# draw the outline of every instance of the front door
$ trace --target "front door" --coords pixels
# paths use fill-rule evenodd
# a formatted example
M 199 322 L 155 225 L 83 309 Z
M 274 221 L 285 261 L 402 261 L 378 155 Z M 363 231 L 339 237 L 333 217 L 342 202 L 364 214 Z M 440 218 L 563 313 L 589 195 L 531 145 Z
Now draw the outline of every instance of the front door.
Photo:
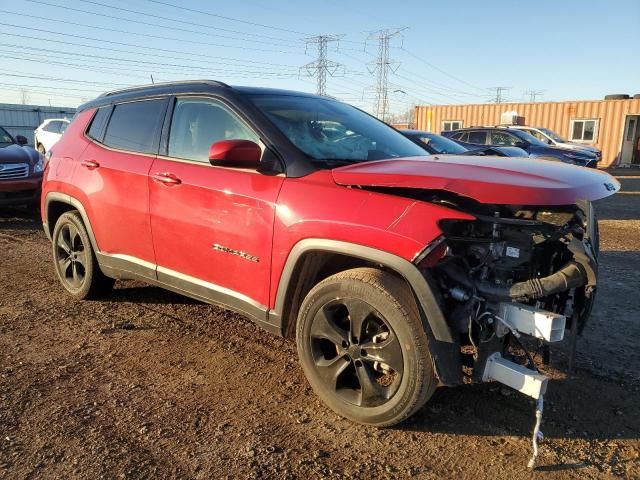
M 638 141 L 638 137 L 640 137 L 640 115 L 626 115 L 625 124 L 623 134 L 620 163 L 622 165 L 628 165 L 634 163 L 640 163 L 640 155 Z
M 252 140 L 262 146 L 257 134 L 226 105 L 217 99 L 198 97 L 176 98 L 170 126 L 165 156 L 158 157 L 153 163 L 149 177 L 151 226 L 157 263 L 157 279 L 176 289 L 195 294 L 203 299 L 226 304 L 244 312 L 254 314 L 268 306 L 271 253 L 276 200 L 284 177 L 265 175 L 255 170 L 212 166 L 208 160 L 208 151 L 211 144 L 221 140 L 236 139 Z

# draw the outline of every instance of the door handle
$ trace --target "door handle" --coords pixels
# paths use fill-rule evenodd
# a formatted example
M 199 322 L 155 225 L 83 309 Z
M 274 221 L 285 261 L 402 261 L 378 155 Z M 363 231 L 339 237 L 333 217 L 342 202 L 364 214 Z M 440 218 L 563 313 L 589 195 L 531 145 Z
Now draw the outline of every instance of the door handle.
M 93 160 L 83 160 L 81 163 L 81 165 L 91 170 L 92 169 L 98 168 L 100 165 L 97 161 Z
M 181 180 L 171 173 L 165 172 L 157 173 L 151 176 L 152 179 L 158 182 L 162 183 L 166 185 L 177 185 L 181 183 Z

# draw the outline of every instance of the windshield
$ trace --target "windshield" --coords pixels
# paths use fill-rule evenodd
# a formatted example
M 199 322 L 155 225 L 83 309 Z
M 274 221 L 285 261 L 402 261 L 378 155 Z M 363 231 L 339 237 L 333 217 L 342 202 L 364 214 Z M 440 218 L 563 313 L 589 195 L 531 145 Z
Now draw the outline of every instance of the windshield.
M 349 105 L 332 100 L 313 97 L 278 95 L 254 95 L 251 99 L 295 146 L 315 161 L 330 168 L 340 164 L 412 156 L 425 156 L 425 151 L 401 134 L 384 123 Z
M 412 134 L 411 137 L 416 139 L 429 146 L 435 153 L 442 154 L 462 154 L 468 151 L 468 149 L 449 139 L 439 135 L 423 133 L 419 133 L 417 134 Z
M 546 128 L 540 128 L 538 129 L 555 141 L 562 143 L 567 143 L 567 140 L 563 138 L 553 131 Z
M 9 134 L 4 128 L 0 127 L 0 145 L 4 146 L 8 144 L 12 144 L 14 143 L 12 138 Z
M 521 130 L 513 129 L 509 129 L 509 133 L 510 132 L 514 134 L 522 140 L 528 142 L 530 145 L 542 147 L 548 147 L 548 145 L 532 135 Z

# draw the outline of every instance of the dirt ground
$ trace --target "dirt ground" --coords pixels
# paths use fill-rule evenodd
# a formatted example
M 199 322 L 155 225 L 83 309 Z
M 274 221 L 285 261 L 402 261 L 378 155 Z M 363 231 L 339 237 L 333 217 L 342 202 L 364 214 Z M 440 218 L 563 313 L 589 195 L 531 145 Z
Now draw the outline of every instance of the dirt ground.
M 551 377 L 542 429 L 545 434 L 536 472 L 527 471 L 534 414 L 533 402 L 515 392 L 489 385 L 440 389 L 418 414 L 400 426 L 381 430 L 357 425 L 338 417 L 315 397 L 298 367 L 294 343 L 271 336 L 235 314 L 135 282 L 119 282 L 108 301 L 71 302 L 54 278 L 49 245 L 35 216 L 22 209 L 7 209 L 0 211 L 0 478 L 211 478 L 475 478 L 640 478 L 640 290 L 640 172 L 618 172 L 625 191 L 598 204 L 602 242 L 599 294 L 594 314 L 578 344 L 577 370 L 565 376 L 566 350 L 554 350 L 550 367 L 544 369 Z

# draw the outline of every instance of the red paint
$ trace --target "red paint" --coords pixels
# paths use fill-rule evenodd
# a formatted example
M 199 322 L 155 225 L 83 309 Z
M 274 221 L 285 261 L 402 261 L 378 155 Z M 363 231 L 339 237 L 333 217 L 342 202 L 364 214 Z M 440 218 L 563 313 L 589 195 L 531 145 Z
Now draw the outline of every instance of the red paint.
M 564 205 L 574 203 L 578 200 L 596 200 L 611 195 L 620 188 L 619 183 L 606 173 L 587 168 L 577 167 L 559 162 L 532 159 L 501 157 L 470 157 L 441 155 L 433 157 L 421 157 L 368 162 L 341 167 L 333 171 L 334 180 L 341 185 L 376 186 L 445 190 L 474 199 L 482 203 L 537 205 Z M 609 184 L 613 190 L 609 190 L 604 184 Z
M 301 178 L 286 178 L 282 175 L 263 175 L 254 170 L 212 166 L 206 163 L 173 160 L 111 150 L 88 139 L 83 133 L 93 113 L 85 110 L 72 123 L 55 149 L 45 173 L 43 199 L 50 192 L 66 193 L 82 202 L 90 221 L 100 250 L 107 253 L 128 255 L 243 294 L 261 304 L 273 307 L 279 279 L 289 254 L 298 241 L 309 238 L 339 240 L 383 250 L 410 260 L 441 234 L 438 223 L 442 218 L 473 219 L 469 215 L 440 206 L 394 195 L 369 191 L 358 186 L 382 186 L 448 190 L 487 203 L 554 205 L 574 202 L 577 198 L 597 199 L 612 193 L 604 185 L 617 191 L 619 184 L 608 175 L 597 171 L 537 160 L 484 157 L 446 157 L 398 159 L 364 163 L 330 170 L 321 170 Z M 240 150 L 249 158 L 256 153 L 252 146 L 225 141 L 213 146 L 214 155 L 240 162 Z
M 247 140 L 224 140 L 211 145 L 208 156 L 212 164 L 231 165 L 241 168 L 243 167 L 250 168 L 256 168 L 260 160 L 262 153 L 261 148 L 254 142 Z
M 165 172 L 180 180 L 178 185 L 167 185 L 153 180 L 149 180 L 151 225 L 157 265 L 245 294 L 264 305 L 268 304 L 272 240 L 276 200 L 284 178 L 279 176 L 266 176 L 253 171 L 238 170 L 202 164 L 156 159 L 150 172 Z M 259 258 L 258 262 L 213 249 L 214 244 L 246 253 Z

